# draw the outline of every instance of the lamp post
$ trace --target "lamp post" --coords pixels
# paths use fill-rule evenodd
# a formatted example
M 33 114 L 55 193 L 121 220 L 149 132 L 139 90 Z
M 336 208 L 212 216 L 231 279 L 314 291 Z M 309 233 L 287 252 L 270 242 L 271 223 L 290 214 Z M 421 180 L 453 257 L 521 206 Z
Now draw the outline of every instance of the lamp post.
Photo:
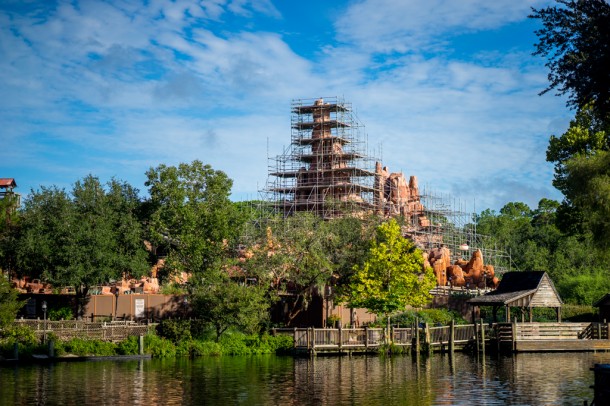
M 117 316 L 118 302 L 119 293 L 119 289 L 117 285 L 115 288 L 115 303 L 114 316 L 113 320 L 116 320 Z
M 45 301 L 42 302 L 43 318 L 43 343 L 46 343 L 46 333 L 47 327 L 46 318 L 47 306 L 47 302 Z

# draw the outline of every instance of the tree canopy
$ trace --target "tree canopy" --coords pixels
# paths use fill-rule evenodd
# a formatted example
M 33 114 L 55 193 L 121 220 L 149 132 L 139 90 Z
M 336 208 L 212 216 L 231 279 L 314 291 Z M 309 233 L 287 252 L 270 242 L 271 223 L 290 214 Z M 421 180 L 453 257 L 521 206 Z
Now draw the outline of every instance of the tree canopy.
M 106 283 L 111 279 L 119 279 L 125 275 L 136 277 L 148 271 L 147 254 L 143 242 L 142 228 L 136 214 L 139 204 L 136 190 L 126 183 L 113 179 L 104 187 L 96 177 L 90 175 L 75 183 L 70 194 L 57 188 L 45 188 L 31 193 L 25 201 L 20 226 L 20 234 L 17 244 L 18 273 L 40 278 L 58 286 L 74 286 L 81 300 L 92 286 Z
M 555 89 L 561 94 L 568 94 L 570 105 L 577 108 L 590 104 L 598 117 L 603 120 L 610 120 L 610 75 L 608 69 L 610 65 L 610 4 L 604 0 L 556 0 L 559 5 L 534 10 L 530 17 L 541 20 L 543 27 L 535 32 L 539 39 L 534 55 L 540 55 L 548 59 L 546 65 L 550 70 L 548 77 L 550 84 L 542 93 Z
M 391 220 L 378 226 L 376 235 L 371 243 L 363 264 L 355 267 L 355 271 L 346 300 L 351 307 L 363 307 L 375 313 L 388 315 L 397 311 L 403 310 L 408 306 L 424 306 L 431 297 L 429 292 L 436 284 L 431 268 L 424 269 L 423 262 L 423 253 L 409 240 L 402 236 L 399 224 L 395 220 Z
M 172 270 L 192 272 L 196 277 L 212 277 L 218 274 L 222 266 L 222 260 L 234 244 L 240 232 L 243 219 L 241 213 L 229 198 L 233 181 L 223 172 L 215 170 L 195 159 L 191 164 L 182 163 L 176 167 L 163 165 L 150 169 L 147 173 L 148 180 L 145 184 L 149 189 L 150 196 L 149 207 L 149 229 L 153 242 L 167 250 L 168 256 L 167 266 Z

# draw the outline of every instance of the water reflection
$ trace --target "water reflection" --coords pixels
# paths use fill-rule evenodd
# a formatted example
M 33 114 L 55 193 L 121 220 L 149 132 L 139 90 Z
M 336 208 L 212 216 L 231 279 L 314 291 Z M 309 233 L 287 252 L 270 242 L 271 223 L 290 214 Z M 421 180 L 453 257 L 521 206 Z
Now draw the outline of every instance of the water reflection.
M 153 404 L 242 404 L 246 405 L 303 404 L 363 405 L 372 404 L 441 405 L 493 405 L 518 404 L 571 405 L 592 399 L 593 374 L 590 370 L 594 363 L 610 363 L 610 354 L 574 353 L 570 354 L 521 354 L 510 356 L 479 358 L 462 354 L 410 357 L 334 357 L 298 358 L 266 356 L 254 357 L 230 357 L 190 360 L 69 363 L 9 368 L 0 368 L 0 404 L 132 404 L 136 405 Z

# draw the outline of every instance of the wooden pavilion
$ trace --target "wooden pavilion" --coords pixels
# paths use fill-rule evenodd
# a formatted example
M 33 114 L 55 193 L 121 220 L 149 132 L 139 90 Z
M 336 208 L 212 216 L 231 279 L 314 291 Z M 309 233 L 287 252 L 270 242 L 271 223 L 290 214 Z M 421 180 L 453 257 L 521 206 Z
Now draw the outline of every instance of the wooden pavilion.
M 532 322 L 533 316 L 533 308 L 537 307 L 548 308 L 555 308 L 557 316 L 557 321 L 561 323 L 561 308 L 563 303 L 552 281 L 546 272 L 540 271 L 524 271 L 520 272 L 509 272 L 504 274 L 497 289 L 487 294 L 470 299 L 468 303 L 474 306 L 489 306 L 493 307 L 493 311 L 494 321 L 497 321 L 497 310 L 503 306 L 506 310 L 506 322 L 510 322 L 511 316 L 510 311 L 511 307 L 521 308 L 524 315 L 523 309 L 528 309 L 529 315 L 529 321 Z
M 606 321 L 610 320 L 610 293 L 608 293 L 596 302 L 593 306 L 599 308 L 599 320 L 601 321 L 605 320 Z

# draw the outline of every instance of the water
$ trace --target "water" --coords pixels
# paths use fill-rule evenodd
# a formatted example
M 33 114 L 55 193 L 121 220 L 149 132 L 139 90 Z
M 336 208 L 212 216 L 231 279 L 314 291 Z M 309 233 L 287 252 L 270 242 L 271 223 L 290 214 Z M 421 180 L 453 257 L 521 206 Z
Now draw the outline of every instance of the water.
M 391 358 L 371 356 L 300 358 L 270 356 L 203 358 L 192 360 L 158 360 L 111 362 L 62 363 L 0 368 L 0 405 L 84 405 L 88 404 L 115 405 L 197 405 L 206 404 L 241 405 L 489 405 L 582 405 L 584 400 L 592 401 L 593 374 L 590 370 L 594 363 L 610 363 L 610 353 L 563 353 L 559 354 L 521 354 L 510 356 L 479 358 L 458 353 L 452 358 L 446 355 L 416 358 L 401 356 Z

